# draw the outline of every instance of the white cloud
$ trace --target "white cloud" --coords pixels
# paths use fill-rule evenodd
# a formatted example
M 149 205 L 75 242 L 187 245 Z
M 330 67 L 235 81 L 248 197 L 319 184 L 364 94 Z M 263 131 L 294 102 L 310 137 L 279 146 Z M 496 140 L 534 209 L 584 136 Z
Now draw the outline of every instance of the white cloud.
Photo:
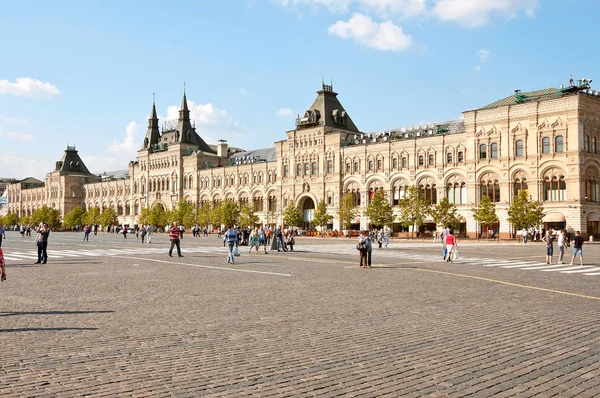
M 8 131 L 4 132 L 0 131 L 0 136 L 3 136 L 14 140 L 27 141 L 33 141 L 34 139 L 33 135 L 17 133 L 12 131 Z
M 135 160 L 135 156 L 131 158 L 122 157 L 116 158 L 108 156 L 109 157 L 87 156 L 82 156 L 82 160 L 90 172 L 97 175 L 107 171 L 110 171 L 126 169 L 130 160 Z
M 124 136 L 123 141 L 119 142 L 115 139 L 106 149 L 110 152 L 117 153 L 123 153 L 130 157 L 135 158 L 136 153 L 138 149 L 142 146 L 142 141 L 136 136 L 140 130 L 140 125 L 134 121 L 131 121 L 126 127 L 125 138 Z
M 13 117 L 8 117 L 1 115 L 0 116 L 0 121 L 5 123 L 14 124 L 27 124 L 29 123 L 28 119 L 21 119 Z
M 293 116 L 293 112 L 290 107 L 284 107 L 286 108 L 281 108 L 275 112 L 277 116 L 286 117 Z
M 474 69 L 476 72 L 480 72 L 481 71 L 481 67 L 479 65 L 475 67 L 474 68 Z
M 427 0 L 275 0 L 288 9 L 293 9 L 299 6 L 311 6 L 317 8 L 321 6 L 327 8 L 333 12 L 348 12 L 355 6 L 367 13 L 374 12 L 378 15 L 386 18 L 395 17 L 407 18 L 414 17 L 427 13 Z
M 244 89 L 239 89 L 240 94 L 244 96 L 248 96 L 252 95 L 252 92 Z
M 44 83 L 36 79 L 32 79 L 28 77 L 22 77 L 15 80 L 14 84 L 7 80 L 0 80 L 0 94 L 11 94 L 17 96 L 29 97 L 48 98 L 62 94 L 56 86 L 48 82 Z
M 10 170 L 10 177 L 20 179 L 28 177 L 32 177 L 37 178 L 43 181 L 45 176 L 49 170 L 53 170 L 54 166 L 54 160 L 47 157 L 39 156 L 30 158 L 22 154 L 14 155 L 6 153 L 0 153 L 0 170 Z
M 188 100 L 188 107 L 190 111 L 190 119 L 196 123 L 197 132 L 203 139 L 209 143 L 215 143 L 220 139 L 228 139 L 241 136 L 245 129 L 229 115 L 227 111 L 216 107 L 212 103 L 204 104 L 198 104 Z M 176 105 L 167 107 L 167 117 L 160 117 L 161 121 L 178 119 L 180 106 Z
M 490 22 L 491 14 L 499 14 L 507 18 L 513 18 L 523 11 L 530 18 L 539 4 L 539 0 L 438 0 L 433 9 L 433 14 L 443 21 L 454 21 L 466 26 L 475 27 L 485 25 Z
M 484 49 L 480 49 L 476 54 L 479 58 L 479 63 L 482 64 L 488 61 L 490 57 L 491 53 L 489 50 Z
M 336 35 L 342 38 L 351 38 L 366 46 L 385 51 L 404 51 L 411 47 L 412 43 L 412 39 L 410 35 L 404 34 L 402 28 L 389 21 L 378 24 L 369 17 L 356 12 L 348 22 L 338 21 L 328 29 L 329 33 Z

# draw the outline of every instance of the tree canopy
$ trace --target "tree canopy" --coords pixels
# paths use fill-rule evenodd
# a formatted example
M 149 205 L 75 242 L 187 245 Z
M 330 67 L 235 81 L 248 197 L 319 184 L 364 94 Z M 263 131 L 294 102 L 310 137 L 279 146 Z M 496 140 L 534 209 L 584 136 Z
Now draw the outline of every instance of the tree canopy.
M 498 219 L 495 209 L 495 205 L 490 199 L 487 195 L 484 195 L 481 200 L 478 208 L 472 208 L 473 217 L 481 226 L 488 227 L 496 223 Z M 489 238 L 489 229 L 487 235 Z
M 299 226 L 303 219 L 302 210 L 291 201 L 290 201 L 289 205 L 284 209 L 283 216 L 283 220 L 285 225 L 290 226 Z
M 9 228 L 19 223 L 19 218 L 17 214 L 13 212 L 9 212 L 11 213 L 7 213 L 3 218 L 2 216 L 2 225 L 7 225 Z
M 341 229 L 347 229 L 352 223 L 356 217 L 357 213 L 354 203 L 353 197 L 351 193 L 347 192 L 341 201 L 339 209 L 338 217 L 341 225 Z
M 114 226 L 119 224 L 118 217 L 116 211 L 111 207 L 107 207 L 101 214 L 99 218 L 100 220 L 100 224 L 106 227 L 107 226 Z
M 87 215 L 86 222 L 91 225 L 95 225 L 100 223 L 100 215 L 101 213 L 99 208 L 97 207 L 93 207 L 88 210 Z
M 317 226 L 321 227 L 325 226 L 331 222 L 332 216 L 328 214 L 326 203 L 322 198 L 318 203 L 316 208 L 313 214 L 313 218 L 312 222 Z
M 399 207 L 400 213 L 399 220 L 402 225 L 406 227 L 414 226 L 411 232 L 411 238 L 413 235 L 415 227 L 419 227 L 424 224 L 425 217 L 430 211 L 430 205 L 425 201 L 421 192 L 417 187 L 413 185 L 406 190 L 405 195 L 399 202 Z
M 211 217 L 214 224 L 220 225 L 231 226 L 237 224 L 239 219 L 240 211 L 237 205 L 234 201 L 226 200 L 221 202 L 214 210 Z
M 259 217 L 255 213 L 254 207 L 249 204 L 244 204 L 241 209 L 239 213 L 239 225 L 243 227 L 254 227 L 255 224 L 259 222 Z
M 87 211 L 81 206 L 77 206 L 67 213 L 64 218 L 63 224 L 65 227 L 72 228 L 78 225 L 82 226 L 86 224 L 87 218 Z
M 460 227 L 460 223 L 461 215 L 457 213 L 457 209 L 455 205 L 449 202 L 448 198 L 444 197 L 445 198 L 441 199 L 437 205 L 431 207 L 429 213 L 432 217 L 437 226 L 447 227 L 451 227 L 453 229 L 457 229 Z
M 60 210 L 50 208 L 45 205 L 38 209 L 35 210 L 31 216 L 30 222 L 35 225 L 37 225 L 40 223 L 46 223 L 51 228 L 57 227 L 61 225 L 61 219 Z
M 541 202 L 530 200 L 527 190 L 520 190 L 514 199 L 508 211 L 508 221 L 518 230 L 532 227 L 540 225 L 545 215 Z
M 370 203 L 365 213 L 368 218 L 371 225 L 378 227 L 389 226 L 391 227 L 395 217 L 394 216 L 392 207 L 383 190 L 376 190 L 374 193 Z

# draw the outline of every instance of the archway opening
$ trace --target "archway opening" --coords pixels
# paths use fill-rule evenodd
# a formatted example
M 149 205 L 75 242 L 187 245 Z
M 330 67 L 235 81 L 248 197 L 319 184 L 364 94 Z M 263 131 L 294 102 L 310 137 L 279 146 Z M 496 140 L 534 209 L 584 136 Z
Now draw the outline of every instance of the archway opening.
M 309 197 L 305 197 L 302 201 L 301 206 L 300 205 L 303 215 L 303 223 L 302 227 L 307 230 L 313 230 L 314 226 L 312 222 L 314 214 L 315 206 L 313 199 Z

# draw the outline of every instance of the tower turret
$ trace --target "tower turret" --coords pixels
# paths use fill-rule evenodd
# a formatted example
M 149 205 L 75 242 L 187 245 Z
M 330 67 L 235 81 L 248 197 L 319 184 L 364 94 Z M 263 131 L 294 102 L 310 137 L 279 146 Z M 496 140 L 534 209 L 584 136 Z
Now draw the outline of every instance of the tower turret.
M 152 109 L 150 116 L 148 120 L 148 127 L 146 135 L 144 139 L 143 145 L 143 149 L 147 149 L 154 145 L 159 143 L 160 136 L 159 127 L 154 98 L 153 99 Z

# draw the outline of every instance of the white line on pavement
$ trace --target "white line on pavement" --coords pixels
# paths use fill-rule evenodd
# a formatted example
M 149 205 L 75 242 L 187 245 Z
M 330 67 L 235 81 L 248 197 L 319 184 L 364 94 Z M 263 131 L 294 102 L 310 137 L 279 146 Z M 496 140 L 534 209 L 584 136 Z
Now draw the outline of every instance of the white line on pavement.
M 184 265 L 202 268 L 213 269 L 225 271 L 241 272 L 246 273 L 253 273 L 270 275 L 291 277 L 293 275 L 289 274 L 277 273 L 271 272 L 250 270 L 238 269 L 223 267 L 219 267 L 203 265 L 177 262 L 142 258 L 121 256 L 121 258 L 131 259 L 143 261 L 151 261 L 161 263 L 180 265 Z

